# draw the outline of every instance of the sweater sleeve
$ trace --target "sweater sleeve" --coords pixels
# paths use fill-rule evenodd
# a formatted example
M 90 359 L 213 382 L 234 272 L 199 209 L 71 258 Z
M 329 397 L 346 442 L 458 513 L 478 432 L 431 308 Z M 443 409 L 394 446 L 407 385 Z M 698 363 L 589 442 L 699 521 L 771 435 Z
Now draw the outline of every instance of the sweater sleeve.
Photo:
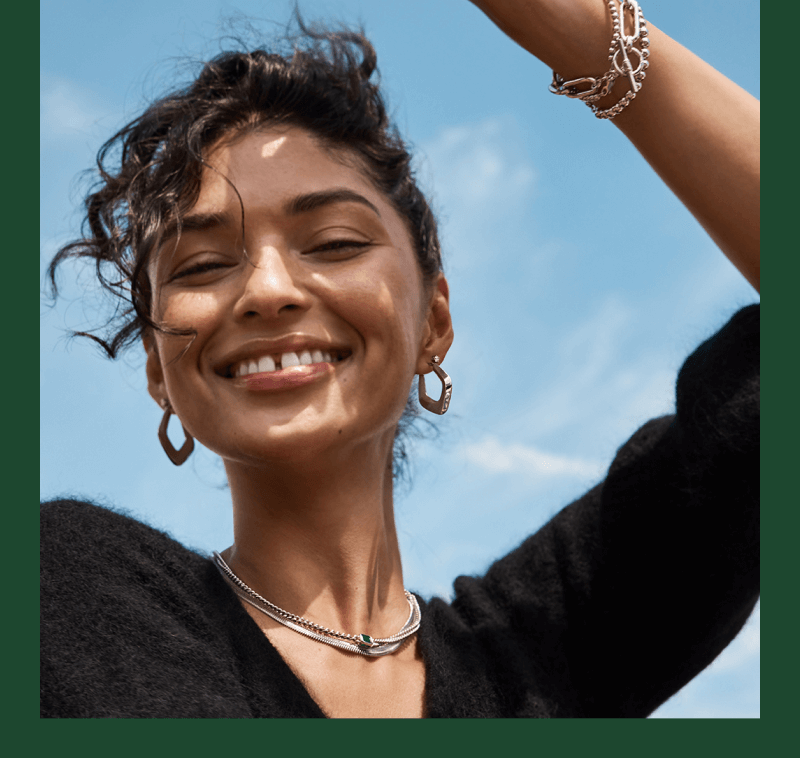
M 540 698 L 558 715 L 602 717 L 645 717 L 707 666 L 738 633 L 759 598 L 759 308 L 753 306 L 743 309 L 687 359 L 677 380 L 676 414 L 648 422 L 618 452 L 603 483 L 566 508 L 509 555 L 495 563 L 483 578 L 458 577 L 453 609 L 472 630 L 494 663 L 494 678 L 509 711 L 519 711 L 523 701 Z

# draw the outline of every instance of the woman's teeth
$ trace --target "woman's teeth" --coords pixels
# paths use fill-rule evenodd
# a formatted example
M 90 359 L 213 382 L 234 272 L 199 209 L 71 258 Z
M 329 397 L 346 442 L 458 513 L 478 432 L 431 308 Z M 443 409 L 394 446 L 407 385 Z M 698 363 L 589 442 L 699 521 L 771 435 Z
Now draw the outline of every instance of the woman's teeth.
M 265 356 L 257 360 L 245 361 L 239 364 L 232 373 L 234 378 L 257 373 L 265 373 L 300 365 L 310 365 L 316 363 L 333 362 L 332 353 L 315 349 L 314 351 L 288 352 L 278 356 Z

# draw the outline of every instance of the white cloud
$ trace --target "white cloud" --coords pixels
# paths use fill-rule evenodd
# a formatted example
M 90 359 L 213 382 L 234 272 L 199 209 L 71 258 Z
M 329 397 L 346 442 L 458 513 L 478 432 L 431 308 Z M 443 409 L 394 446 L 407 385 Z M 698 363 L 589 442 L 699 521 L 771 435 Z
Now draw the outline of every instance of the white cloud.
M 501 208 L 530 192 L 535 178 L 535 172 L 531 163 L 526 159 L 524 145 L 518 125 L 510 119 L 493 118 L 480 123 L 448 127 L 442 130 L 432 142 L 422 146 L 421 153 L 427 157 L 428 168 L 432 176 L 427 184 L 436 188 L 436 195 L 442 199 L 449 216 L 473 211 L 476 207 L 490 205 Z
M 673 407 L 675 369 L 667 358 L 636 341 L 637 324 L 642 315 L 612 296 L 605 299 L 593 312 L 569 329 L 548 333 L 542 339 L 543 350 L 559 351 L 542 366 L 539 350 L 529 351 L 540 362 L 520 365 L 518 370 L 535 376 L 537 372 L 552 373 L 552 377 L 519 403 L 509 423 L 536 430 L 537 436 L 562 435 L 572 429 L 577 436 L 571 441 L 592 440 L 596 451 L 606 457 L 614 450 L 597 446 L 598 442 L 618 444 L 649 418 L 670 412 Z M 559 348 L 547 348 L 547 341 L 557 344 Z
M 621 341 L 628 330 L 635 316 L 633 310 L 612 295 L 606 298 L 597 311 L 576 326 L 560 340 L 559 350 L 561 358 L 560 365 L 584 387 L 593 385 L 614 362 L 618 355 Z M 576 395 L 575 390 L 570 393 Z
M 602 474 L 603 468 L 599 463 L 579 458 L 559 455 L 529 446 L 515 443 L 505 444 L 493 436 L 487 436 L 481 442 L 465 446 L 464 455 L 471 462 L 493 473 L 517 472 L 536 477 L 572 476 L 595 477 Z
M 41 81 L 40 100 L 40 132 L 42 137 L 59 138 L 80 136 L 92 133 L 99 122 L 110 114 L 97 101 L 96 96 L 66 79 L 44 74 Z

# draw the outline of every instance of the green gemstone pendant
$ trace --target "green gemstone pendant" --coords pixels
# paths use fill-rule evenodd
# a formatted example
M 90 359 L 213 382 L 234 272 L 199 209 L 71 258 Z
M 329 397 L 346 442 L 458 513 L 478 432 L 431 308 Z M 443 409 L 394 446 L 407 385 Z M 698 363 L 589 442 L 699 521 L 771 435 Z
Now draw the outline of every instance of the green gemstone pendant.
M 357 645 L 362 649 L 368 649 L 372 647 L 373 643 L 372 639 L 369 635 L 361 634 L 357 636 L 359 636 L 361 640 Z

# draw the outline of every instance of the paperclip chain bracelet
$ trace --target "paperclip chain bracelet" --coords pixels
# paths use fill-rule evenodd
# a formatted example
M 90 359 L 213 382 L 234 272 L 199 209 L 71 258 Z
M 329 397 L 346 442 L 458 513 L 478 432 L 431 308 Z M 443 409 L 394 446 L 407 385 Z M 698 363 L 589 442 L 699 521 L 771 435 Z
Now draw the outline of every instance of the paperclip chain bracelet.
M 646 23 L 637 0 L 620 0 L 618 10 L 616 0 L 606 0 L 612 18 L 613 32 L 608 58 L 612 65 L 609 71 L 599 77 L 583 77 L 566 81 L 554 71 L 553 80 L 549 88 L 552 93 L 582 100 L 591 108 L 597 118 L 604 119 L 612 119 L 629 105 L 641 88 L 649 63 L 649 41 Z M 607 109 L 600 109 L 596 103 L 610 92 L 619 77 L 627 77 L 631 89 L 615 104 Z M 627 10 L 632 12 L 633 29 L 630 35 L 624 34 L 624 15 Z M 631 61 L 632 53 L 636 58 L 637 64 L 635 68 Z

